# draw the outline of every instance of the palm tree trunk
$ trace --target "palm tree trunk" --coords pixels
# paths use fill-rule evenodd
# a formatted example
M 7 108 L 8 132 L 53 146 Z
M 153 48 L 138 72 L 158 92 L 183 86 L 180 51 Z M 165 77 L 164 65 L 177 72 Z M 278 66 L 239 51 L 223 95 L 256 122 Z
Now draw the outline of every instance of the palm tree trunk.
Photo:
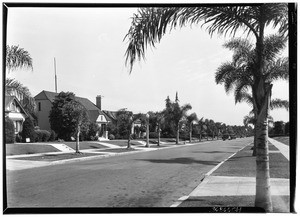
M 158 125 L 158 146 L 160 146 L 160 125 Z
M 130 142 L 131 138 L 130 139 L 131 133 L 129 129 L 128 134 L 129 134 L 128 137 L 127 145 L 127 149 L 131 148 L 131 146 Z
M 176 139 L 176 144 L 179 144 L 179 122 L 177 125 Z
M 80 153 L 79 137 L 80 135 L 80 128 L 79 124 L 77 128 L 76 143 L 76 153 Z
M 190 126 L 189 137 L 189 141 L 191 144 L 192 140 L 192 124 Z
M 199 142 L 201 142 L 202 138 L 202 127 L 200 127 L 200 133 L 199 138 Z
M 271 94 L 272 85 L 266 86 L 268 85 L 262 85 L 262 81 L 261 79 L 258 87 L 262 87 L 262 89 L 258 88 L 258 93 L 255 98 L 261 100 L 257 102 L 261 102 L 259 112 L 257 116 L 256 125 L 257 138 L 256 139 L 257 143 L 256 144 L 256 189 L 255 206 L 258 207 L 264 208 L 266 212 L 272 212 L 273 210 L 271 197 L 270 182 L 269 160 L 268 139 L 268 117 L 269 109 Z M 266 94 L 261 94 L 264 90 Z M 259 98 L 263 95 L 263 99 Z
M 258 124 L 257 136 L 256 159 L 256 189 L 255 206 L 264 208 L 267 212 L 272 212 L 272 206 L 270 186 L 270 180 L 269 161 L 268 138 L 267 124 L 267 120 L 263 120 L 262 119 L 262 123 Z

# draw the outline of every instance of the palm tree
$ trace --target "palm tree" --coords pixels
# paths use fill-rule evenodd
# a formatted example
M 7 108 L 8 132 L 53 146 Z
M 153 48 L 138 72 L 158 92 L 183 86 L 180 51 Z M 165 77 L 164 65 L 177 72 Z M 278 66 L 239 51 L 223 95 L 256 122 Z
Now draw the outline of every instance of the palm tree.
M 187 116 L 187 120 L 189 127 L 189 141 L 191 144 L 192 140 L 192 135 L 193 123 L 196 121 L 198 121 L 197 114 L 195 113 L 193 113 Z
M 156 125 L 157 123 L 157 125 L 158 141 L 157 146 L 160 146 L 160 141 L 161 127 L 164 123 L 165 119 L 164 118 L 164 112 L 155 112 L 154 114 Z
M 199 142 L 201 142 L 202 138 L 202 134 L 204 123 L 204 118 L 203 117 L 198 121 L 199 131 L 200 135 L 199 136 Z
M 219 137 L 221 126 L 222 123 L 220 122 L 216 122 L 215 124 L 217 132 L 217 139 L 218 141 Z
M 252 111 L 254 114 L 254 120 L 256 120 L 254 104 L 255 104 L 253 96 L 247 92 L 249 88 L 253 93 L 254 85 L 254 74 L 256 69 L 255 65 L 256 57 L 255 59 L 256 53 L 251 43 L 244 39 L 233 39 L 223 45 L 226 47 L 234 51 L 232 62 L 223 63 L 217 70 L 215 78 L 217 84 L 224 84 L 226 93 L 231 92 L 234 88 L 235 101 L 236 103 L 241 102 L 246 102 L 253 108 Z M 265 80 L 271 83 L 279 79 L 287 80 L 289 76 L 288 63 L 288 58 L 280 58 L 276 59 L 276 55 L 285 47 L 285 40 L 279 35 L 273 35 L 266 38 L 264 43 L 265 45 L 264 55 L 268 61 L 264 70 L 264 74 Z M 288 100 L 273 99 L 270 103 L 270 108 L 284 108 L 288 109 Z M 254 143 L 253 156 L 256 156 L 256 148 L 257 138 L 254 132 Z M 254 131 L 256 132 L 256 127 Z
M 147 47 L 154 47 L 161 39 L 166 32 L 168 27 L 173 28 L 186 26 L 186 24 L 196 24 L 203 21 L 203 25 L 208 25 L 207 29 L 210 35 L 215 33 L 235 35 L 238 30 L 243 29 L 245 33 L 254 35 L 256 42 L 255 48 L 256 56 L 255 67 L 256 69 L 253 76 L 253 89 L 252 93 L 255 103 L 255 113 L 257 118 L 256 122 L 258 142 L 257 146 L 259 150 L 257 156 L 256 195 L 255 202 L 255 206 L 264 208 L 268 213 L 273 210 L 272 206 L 270 189 L 269 168 L 268 156 L 267 139 L 267 120 L 272 86 L 269 82 L 265 80 L 263 70 L 265 66 L 265 60 L 267 60 L 263 53 L 265 45 L 264 44 L 265 28 L 272 23 L 274 27 L 280 26 L 279 32 L 284 35 L 287 31 L 286 25 L 287 17 L 287 4 L 277 3 L 271 4 L 267 3 L 265 4 L 234 6 L 229 6 L 185 7 L 155 8 L 143 8 L 139 9 L 137 14 L 134 15 L 130 29 L 124 39 L 129 39 L 128 46 L 126 53 L 126 63 L 129 63 L 131 72 L 134 63 L 144 58 Z
M 180 125 L 183 119 L 183 118 L 187 117 L 187 114 L 186 114 L 188 110 L 192 109 L 192 106 L 189 104 L 187 104 L 183 106 L 179 106 L 179 105 L 176 101 L 173 105 L 173 109 L 172 114 L 173 116 L 173 120 L 176 126 L 176 144 L 180 144 L 179 143 Z
M 35 116 L 34 112 L 35 108 L 35 101 L 33 97 L 31 95 L 28 88 L 26 87 L 18 81 L 12 78 L 6 78 L 5 85 L 5 95 L 15 96 L 21 103 L 24 108 L 27 112 L 33 116 Z M 11 46 L 7 45 L 6 48 L 6 68 L 8 71 L 8 73 L 12 70 L 20 69 L 25 68 L 29 68 L 33 69 L 32 59 L 28 51 L 13 45 Z
M 17 46 L 12 45 L 12 46 L 7 45 L 6 48 L 6 68 L 8 69 L 8 73 L 12 70 L 14 70 L 24 68 L 29 68 L 33 69 L 32 59 L 28 51 L 24 50 L 24 49 Z

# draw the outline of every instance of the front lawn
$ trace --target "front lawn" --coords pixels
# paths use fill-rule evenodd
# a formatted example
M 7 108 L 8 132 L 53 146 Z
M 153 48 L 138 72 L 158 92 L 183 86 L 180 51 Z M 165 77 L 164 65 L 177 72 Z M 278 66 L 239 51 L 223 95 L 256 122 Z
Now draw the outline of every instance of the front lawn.
M 6 154 L 7 156 L 12 155 L 32 154 L 40 153 L 55 152 L 59 152 L 59 150 L 50 145 L 44 144 L 39 145 L 37 144 L 6 144 Z
M 128 152 L 135 151 L 139 151 L 137 148 L 137 150 L 133 148 L 128 149 L 126 148 L 114 148 L 116 149 L 111 149 L 101 150 L 101 152 L 110 152 L 117 153 Z
M 79 144 L 81 150 L 90 149 L 101 149 L 106 148 L 108 147 L 97 143 L 97 141 L 93 142 L 94 141 L 80 141 Z M 75 150 L 76 148 L 76 142 L 74 141 L 70 141 L 72 142 L 57 142 L 55 143 L 64 144 Z

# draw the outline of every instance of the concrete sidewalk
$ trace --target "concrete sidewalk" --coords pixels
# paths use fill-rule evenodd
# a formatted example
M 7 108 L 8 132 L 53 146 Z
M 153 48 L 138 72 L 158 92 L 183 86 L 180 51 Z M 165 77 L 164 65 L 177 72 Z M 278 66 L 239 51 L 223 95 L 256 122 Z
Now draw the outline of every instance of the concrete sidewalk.
M 224 203 L 228 206 L 254 206 L 254 202 L 256 187 L 256 182 L 255 177 L 247 177 L 225 176 L 214 176 L 214 171 L 217 171 L 221 165 L 217 165 L 215 169 L 212 169 L 213 173 L 209 172 L 202 181 L 188 196 L 184 196 L 178 199 L 179 200 L 170 207 L 193 207 L 224 206 Z M 290 212 L 289 202 L 290 190 L 290 180 L 283 178 L 271 178 L 271 192 L 274 210 L 278 212 Z M 289 146 L 288 146 L 273 139 L 269 139 L 271 143 L 278 148 L 281 153 L 289 160 Z M 228 203 L 224 202 L 226 199 Z

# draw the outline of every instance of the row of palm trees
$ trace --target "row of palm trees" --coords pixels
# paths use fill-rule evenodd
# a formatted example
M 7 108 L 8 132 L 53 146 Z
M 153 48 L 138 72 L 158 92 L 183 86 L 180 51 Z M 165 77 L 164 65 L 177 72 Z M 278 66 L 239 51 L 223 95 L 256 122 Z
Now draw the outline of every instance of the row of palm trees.
M 256 189 L 255 206 L 263 208 L 268 212 L 272 212 L 273 208 L 271 199 L 269 166 L 268 147 L 268 120 L 272 91 L 273 81 L 281 77 L 281 70 L 288 64 L 286 60 L 273 61 L 277 53 L 284 46 L 284 42 L 279 38 L 287 38 L 288 22 L 288 7 L 286 3 L 264 3 L 266 4 L 246 5 L 227 5 L 191 7 L 171 7 L 141 8 L 132 18 L 132 23 L 124 39 L 128 39 L 128 47 L 126 51 L 126 63 L 129 64 L 131 74 L 135 62 L 145 58 L 146 49 L 160 42 L 161 39 L 169 28 L 183 27 L 189 24 L 195 24 L 202 23 L 211 35 L 215 33 L 226 35 L 235 36 L 238 30 L 244 30 L 245 38 L 251 35 L 256 39 L 254 47 L 240 39 L 243 44 L 236 40 L 228 44 L 229 48 L 235 48 L 239 45 L 243 52 L 235 52 L 233 64 L 224 65 L 224 73 L 227 66 L 232 73 L 233 85 L 228 85 L 231 83 L 225 83 L 225 88 L 230 88 L 235 87 L 235 95 L 239 96 L 247 91 L 252 98 L 253 110 L 255 121 L 255 137 L 254 141 L 256 145 Z M 270 37 L 266 37 L 266 28 L 271 25 L 274 27 L 279 27 L 278 34 Z M 272 68 L 277 70 L 270 70 Z

